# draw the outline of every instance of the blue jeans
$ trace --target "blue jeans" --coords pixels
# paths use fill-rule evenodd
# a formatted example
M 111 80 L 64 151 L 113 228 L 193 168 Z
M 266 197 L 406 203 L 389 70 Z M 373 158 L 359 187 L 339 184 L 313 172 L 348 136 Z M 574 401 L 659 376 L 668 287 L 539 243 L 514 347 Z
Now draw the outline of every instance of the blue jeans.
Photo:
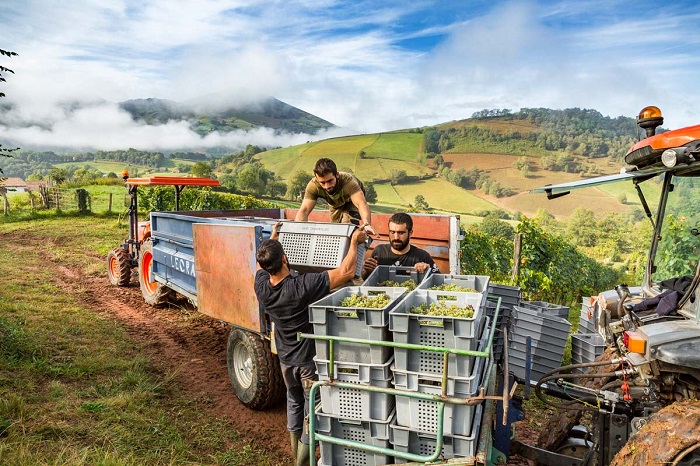
M 282 374 L 287 391 L 287 427 L 289 432 L 302 432 L 301 442 L 308 445 L 309 441 L 308 432 L 304 424 L 304 420 L 309 413 L 309 395 L 310 389 L 314 382 L 318 380 L 315 364 L 313 363 L 301 366 L 290 366 L 280 363 Z

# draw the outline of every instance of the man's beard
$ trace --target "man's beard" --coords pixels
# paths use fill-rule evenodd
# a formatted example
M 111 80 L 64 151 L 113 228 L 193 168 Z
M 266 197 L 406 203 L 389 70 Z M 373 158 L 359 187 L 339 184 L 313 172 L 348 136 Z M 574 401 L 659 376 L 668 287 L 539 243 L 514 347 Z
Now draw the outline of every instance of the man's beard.
M 404 250 L 408 245 L 409 244 L 409 240 L 404 241 L 398 240 L 393 240 L 395 241 L 391 241 L 391 245 L 395 250 L 400 251 Z

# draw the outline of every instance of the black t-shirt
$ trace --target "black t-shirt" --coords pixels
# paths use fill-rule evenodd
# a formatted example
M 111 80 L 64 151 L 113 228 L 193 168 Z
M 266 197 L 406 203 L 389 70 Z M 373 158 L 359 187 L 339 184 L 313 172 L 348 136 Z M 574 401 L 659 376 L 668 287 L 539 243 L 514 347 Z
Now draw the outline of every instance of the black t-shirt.
M 432 273 L 440 273 L 439 269 L 428 252 L 410 244 L 409 251 L 404 254 L 398 255 L 393 252 L 390 244 L 380 244 L 373 249 L 371 256 L 377 259 L 378 265 L 391 266 L 400 266 L 411 267 L 418 263 L 423 262 L 429 265 Z
M 329 294 L 330 290 L 330 280 L 327 272 L 313 273 L 285 277 L 281 282 L 274 286 L 270 282 L 268 273 L 261 269 L 256 272 L 254 289 L 259 303 L 275 324 L 275 342 L 279 358 L 282 363 L 289 366 L 297 366 L 312 363 L 315 355 L 315 345 L 313 339 L 304 339 L 297 341 L 297 332 L 313 333 L 313 326 L 309 321 L 308 305 L 313 303 Z

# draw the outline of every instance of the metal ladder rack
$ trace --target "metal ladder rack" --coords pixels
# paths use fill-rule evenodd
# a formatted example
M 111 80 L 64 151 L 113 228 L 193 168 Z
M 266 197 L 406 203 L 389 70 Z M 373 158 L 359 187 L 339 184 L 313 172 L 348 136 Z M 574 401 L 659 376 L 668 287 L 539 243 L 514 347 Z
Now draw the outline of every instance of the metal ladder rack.
M 316 407 L 316 394 L 321 386 L 330 385 L 340 388 L 359 390 L 400 396 L 433 402 L 437 403 L 437 426 L 435 451 L 429 455 L 421 455 L 375 446 L 322 434 L 316 432 L 316 417 L 314 408 L 309 411 L 309 435 L 310 451 L 315 452 L 316 440 L 345 447 L 369 452 L 380 455 L 391 456 L 419 463 L 430 463 L 440 459 L 444 442 L 443 424 L 445 404 L 464 405 L 476 405 L 488 400 L 503 401 L 504 421 L 507 417 L 508 402 L 514 390 L 509 390 L 507 372 L 504 381 L 502 396 L 494 396 L 496 372 L 491 349 L 497 325 L 502 298 L 498 297 L 495 310 L 491 322 L 486 346 L 483 351 L 465 350 L 405 343 L 400 343 L 352 338 L 299 333 L 297 339 L 304 338 L 329 341 L 329 379 L 315 382 L 312 386 L 309 395 L 309 407 Z M 334 381 L 334 345 L 336 341 L 341 342 L 402 348 L 413 350 L 438 352 L 443 354 L 443 369 L 440 395 L 392 388 L 379 387 L 371 385 Z M 447 396 L 449 354 L 488 358 L 484 370 L 484 376 L 477 395 L 467 398 Z M 486 423 L 481 425 L 475 456 L 484 464 L 491 459 L 491 428 Z M 487 403 L 482 416 L 492 417 L 495 403 Z M 315 456 L 313 453 L 310 457 L 310 465 L 314 466 Z

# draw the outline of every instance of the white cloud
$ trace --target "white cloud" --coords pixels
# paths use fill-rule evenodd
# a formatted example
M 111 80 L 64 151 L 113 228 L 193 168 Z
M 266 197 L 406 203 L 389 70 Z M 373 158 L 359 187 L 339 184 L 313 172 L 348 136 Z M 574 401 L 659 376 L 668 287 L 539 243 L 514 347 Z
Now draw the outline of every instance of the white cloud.
M 668 128 L 697 123 L 697 34 L 700 6 L 694 3 L 670 4 L 659 10 L 651 0 L 641 0 L 633 10 L 625 1 L 594 0 L 549 2 L 545 0 L 480 2 L 444 1 L 368 1 L 156 0 L 146 3 L 134 0 L 78 0 L 66 3 L 43 0 L 9 1 L 0 6 L 0 22 L 5 37 L 1 48 L 18 51 L 21 56 L 0 63 L 16 70 L 2 86 L 8 100 L 21 103 L 18 113 L 4 116 L 42 122 L 58 121 L 51 132 L 27 127 L 19 133 L 5 131 L 4 137 L 57 144 L 121 144 L 154 148 L 177 142 L 193 147 L 216 143 L 217 134 L 201 140 L 183 124 L 171 124 L 159 129 L 143 127 L 127 120 L 113 106 L 93 107 L 84 115 L 63 116 L 52 104 L 75 99 L 118 101 L 154 97 L 181 101 L 222 92 L 246 101 L 257 95 L 271 95 L 347 129 L 370 132 L 434 124 L 467 117 L 482 108 L 567 107 L 593 108 L 609 116 L 634 116 L 644 105 L 657 104 L 664 110 Z M 445 39 L 434 48 L 411 49 L 404 43 L 442 33 Z M 262 130 L 253 134 L 226 136 L 236 141 L 254 138 L 271 140 L 271 133 Z

